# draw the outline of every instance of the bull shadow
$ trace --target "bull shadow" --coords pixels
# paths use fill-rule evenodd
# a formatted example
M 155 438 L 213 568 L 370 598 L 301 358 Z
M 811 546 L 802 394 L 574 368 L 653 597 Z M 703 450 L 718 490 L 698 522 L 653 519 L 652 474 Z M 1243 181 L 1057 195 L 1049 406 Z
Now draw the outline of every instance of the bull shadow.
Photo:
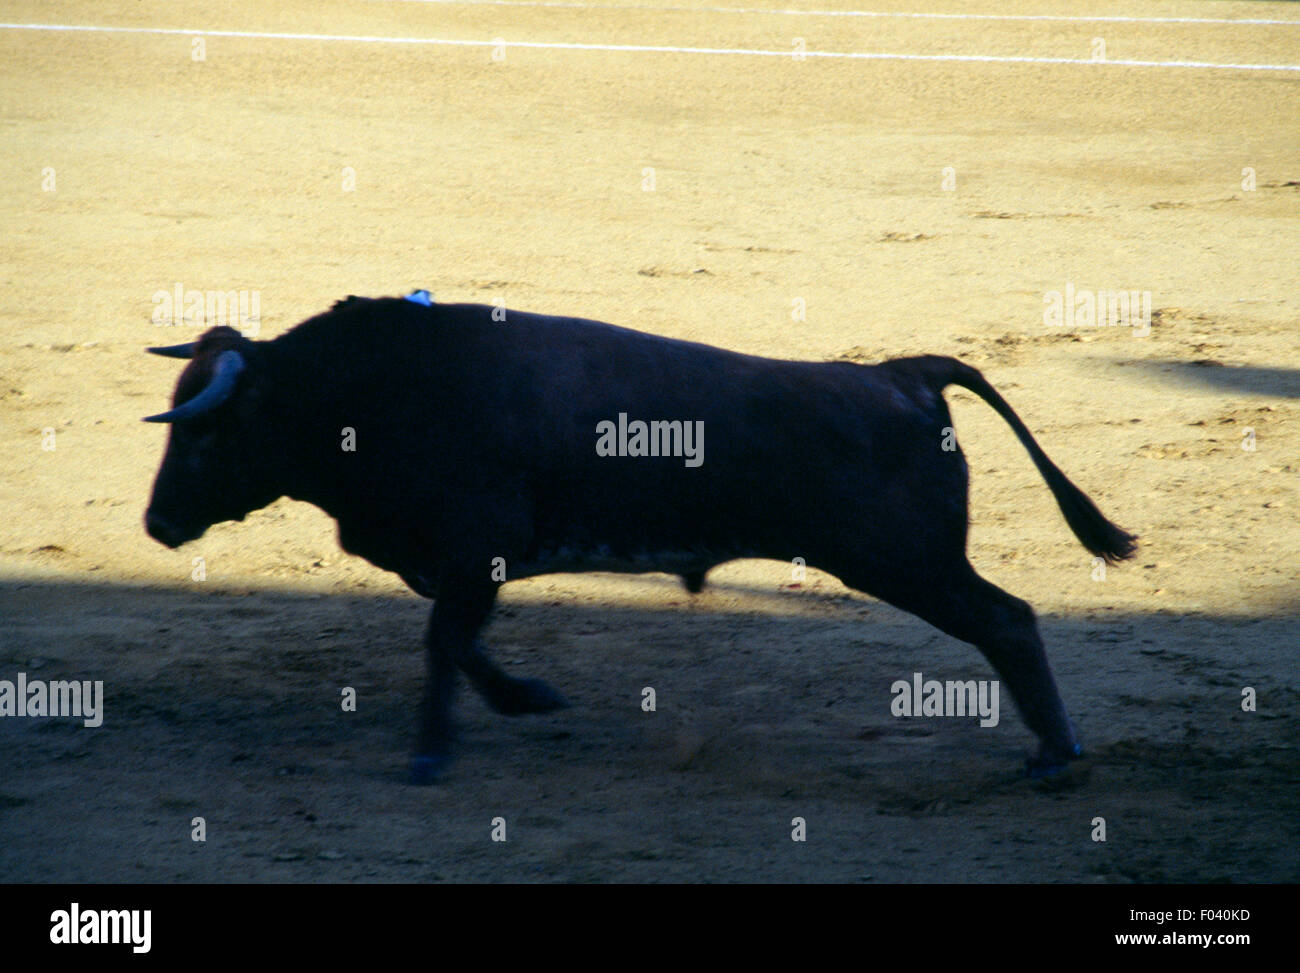
M 1300 399 L 1300 369 L 1281 367 L 1227 365 L 1214 361 L 1193 362 L 1164 360 L 1142 360 L 1129 363 L 1152 373 L 1165 381 L 1184 387 L 1207 388 L 1215 391 L 1278 398 Z
M 692 880 L 1078 881 L 1294 881 L 1300 878 L 1295 721 L 1300 715 L 1291 651 L 1300 633 L 1295 607 L 1239 616 L 1107 612 L 1039 617 L 1058 682 L 1089 750 L 1088 774 L 1069 792 L 1040 794 L 1018 776 L 1034 740 L 1005 698 L 997 727 L 962 719 L 894 718 L 890 686 L 919 672 L 938 679 L 993 679 L 992 669 L 977 651 L 872 598 L 721 583 L 693 599 L 672 579 L 644 579 L 628 602 L 582 600 L 539 586 L 524 598 L 507 589 L 484 639 L 507 672 L 545 679 L 569 696 L 572 709 L 507 720 L 464 691 L 460 755 L 444 783 L 428 789 L 402 783 L 424 672 L 421 643 L 428 603 L 400 592 L 335 594 L 10 579 L 0 582 L 0 678 L 104 680 L 104 722 L 96 729 L 69 719 L 0 718 L 0 875 L 9 881 Z M 819 852 L 754 867 L 765 833 L 814 807 L 825 844 Z M 514 857 L 495 854 L 483 828 L 499 812 L 524 836 Z M 1123 822 L 1123 837 L 1101 849 L 1073 834 L 1099 813 Z M 189 840 L 192 821 L 201 815 L 210 831 L 206 849 Z M 1254 712 L 1241 709 L 1247 687 L 1258 700 Z

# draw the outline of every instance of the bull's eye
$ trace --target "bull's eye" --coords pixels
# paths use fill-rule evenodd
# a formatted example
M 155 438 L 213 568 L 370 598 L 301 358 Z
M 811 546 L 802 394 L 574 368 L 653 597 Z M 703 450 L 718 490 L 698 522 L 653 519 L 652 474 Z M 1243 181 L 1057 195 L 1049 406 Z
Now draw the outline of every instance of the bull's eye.
M 187 431 L 182 441 L 186 458 L 186 466 L 191 473 L 197 475 L 201 473 L 206 469 L 212 469 L 215 438 L 214 433 L 210 431 L 196 434 L 192 431 Z

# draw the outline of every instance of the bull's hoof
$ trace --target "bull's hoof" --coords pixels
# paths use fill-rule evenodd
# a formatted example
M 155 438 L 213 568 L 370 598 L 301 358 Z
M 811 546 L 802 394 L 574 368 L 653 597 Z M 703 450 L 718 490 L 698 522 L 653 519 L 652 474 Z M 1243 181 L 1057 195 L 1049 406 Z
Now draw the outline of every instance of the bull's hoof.
M 560 693 L 541 680 L 533 679 L 512 680 L 510 684 L 488 700 L 493 709 L 504 715 L 513 716 L 544 713 L 566 708 L 571 705 Z
M 1042 748 L 1037 755 L 1027 761 L 1026 776 L 1037 785 L 1053 788 L 1057 785 L 1068 787 L 1082 782 L 1087 773 L 1087 766 L 1079 767 L 1077 763 L 1083 756 L 1083 750 L 1081 744 L 1075 743 L 1068 757 L 1062 757 L 1059 753 Z
M 1047 775 L 1029 778 L 1028 783 L 1031 788 L 1039 792 L 1050 793 L 1068 791 L 1082 786 L 1091 778 L 1092 762 L 1087 759 L 1080 759 L 1060 767 Z
M 452 762 L 452 755 L 445 754 L 418 754 L 412 757 L 409 768 L 409 784 L 417 786 L 426 786 L 437 782 L 445 770 Z

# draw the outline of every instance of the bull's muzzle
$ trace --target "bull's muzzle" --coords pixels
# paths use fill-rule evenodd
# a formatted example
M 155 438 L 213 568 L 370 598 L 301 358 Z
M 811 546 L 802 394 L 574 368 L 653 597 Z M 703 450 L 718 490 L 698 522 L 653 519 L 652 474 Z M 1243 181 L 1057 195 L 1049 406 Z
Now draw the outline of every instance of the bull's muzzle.
M 170 548 L 175 549 L 200 535 L 195 532 L 178 527 L 163 517 L 151 511 L 147 511 L 145 515 L 145 527 L 147 532 L 152 538 Z

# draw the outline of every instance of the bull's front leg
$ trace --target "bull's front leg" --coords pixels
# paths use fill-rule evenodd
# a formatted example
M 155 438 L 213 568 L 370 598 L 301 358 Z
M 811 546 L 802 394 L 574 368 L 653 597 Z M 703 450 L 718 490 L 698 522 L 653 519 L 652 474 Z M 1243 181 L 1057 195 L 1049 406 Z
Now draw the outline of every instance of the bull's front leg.
M 495 599 L 496 585 L 466 585 L 445 582 L 438 586 L 436 603 L 432 609 L 425 637 L 427 668 L 426 684 L 420 706 L 420 718 L 416 750 L 411 762 L 410 779 L 414 785 L 432 784 L 451 761 L 454 736 L 452 713 L 457 687 L 458 658 L 473 651 L 473 644 L 478 632 L 488 617 Z
M 511 678 L 487 658 L 477 637 L 494 604 L 497 588 L 496 583 L 468 583 L 461 579 L 440 583 L 426 634 L 427 680 L 420 710 L 419 736 L 410 774 L 412 784 L 432 784 L 451 761 L 454 736 L 452 713 L 457 687 L 457 671 L 463 671 L 491 708 L 506 715 L 547 712 L 569 705 L 558 692 L 540 680 Z
M 509 716 L 544 713 L 567 707 L 568 703 L 560 693 L 541 680 L 515 678 L 507 675 L 485 655 L 483 643 L 476 639 L 469 650 L 457 657 L 456 662 L 489 706 L 498 713 Z

